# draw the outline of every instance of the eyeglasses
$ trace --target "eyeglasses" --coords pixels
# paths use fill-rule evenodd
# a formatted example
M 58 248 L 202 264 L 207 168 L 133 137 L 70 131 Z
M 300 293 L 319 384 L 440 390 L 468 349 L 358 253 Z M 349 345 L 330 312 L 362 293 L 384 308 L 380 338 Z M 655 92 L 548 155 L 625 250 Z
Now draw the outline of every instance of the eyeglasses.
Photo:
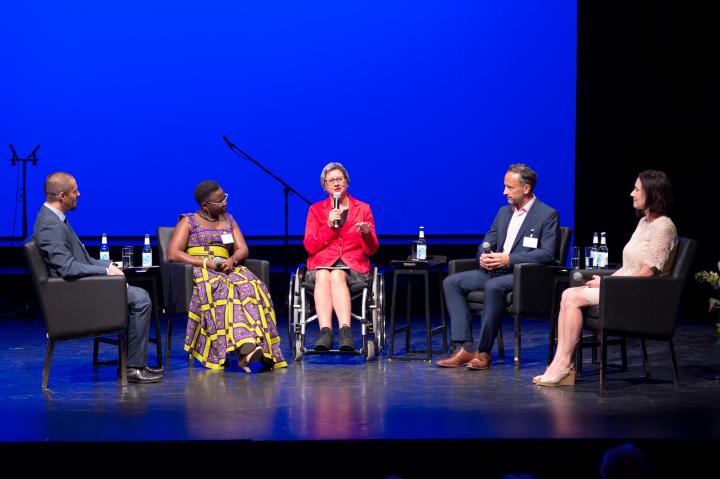
M 343 177 L 338 177 L 334 178 L 330 178 L 325 180 L 325 183 L 329 185 L 332 184 L 342 184 L 345 180 L 345 178 Z
M 221 205 L 226 204 L 229 196 L 229 194 L 225 193 L 223 200 L 219 201 L 220 202 L 206 201 L 206 203 L 210 204 Z

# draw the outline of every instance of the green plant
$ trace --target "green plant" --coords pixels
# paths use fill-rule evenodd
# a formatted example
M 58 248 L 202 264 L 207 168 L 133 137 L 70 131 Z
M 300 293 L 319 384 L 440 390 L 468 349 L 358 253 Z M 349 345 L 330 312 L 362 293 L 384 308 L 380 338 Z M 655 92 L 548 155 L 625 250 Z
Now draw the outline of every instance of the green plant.
M 695 279 L 701 283 L 705 283 L 710 285 L 714 291 L 720 290 L 720 275 L 715 271 L 701 271 L 695 274 Z M 720 299 L 714 297 L 710 297 L 708 303 L 708 313 L 715 311 L 720 310 Z M 716 325 L 716 339 L 718 344 L 720 344 L 720 321 Z M 720 262 L 718 262 L 718 268 L 720 271 Z

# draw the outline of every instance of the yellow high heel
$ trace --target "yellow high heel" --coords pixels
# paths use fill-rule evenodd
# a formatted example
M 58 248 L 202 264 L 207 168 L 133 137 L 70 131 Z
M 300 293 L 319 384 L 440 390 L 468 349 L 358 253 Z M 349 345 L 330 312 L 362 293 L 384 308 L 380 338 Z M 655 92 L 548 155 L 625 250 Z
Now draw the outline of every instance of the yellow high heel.
M 551 377 L 546 377 L 545 375 L 535 376 L 533 379 L 533 383 L 540 386 L 546 386 L 550 387 L 561 386 L 570 386 L 575 385 L 575 381 L 576 373 L 573 367 L 571 367 L 563 370 L 555 376 Z
M 257 346 L 254 350 L 239 359 L 239 366 L 248 374 L 253 373 L 249 367 L 249 363 L 257 361 L 262 357 L 263 353 L 261 346 Z

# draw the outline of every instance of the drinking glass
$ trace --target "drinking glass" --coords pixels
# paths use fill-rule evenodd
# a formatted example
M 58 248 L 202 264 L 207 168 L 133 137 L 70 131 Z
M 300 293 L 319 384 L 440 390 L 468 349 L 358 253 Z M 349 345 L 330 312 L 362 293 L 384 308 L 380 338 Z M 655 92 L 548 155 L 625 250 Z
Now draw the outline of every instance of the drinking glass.
M 585 269 L 592 269 L 594 265 L 593 264 L 592 253 L 592 249 L 590 246 L 586 246 L 585 248 L 584 246 L 585 260 Z
M 122 260 L 123 268 L 133 268 L 133 246 L 124 246 L 122 249 Z
M 580 267 L 580 247 L 576 246 L 573 246 L 571 252 L 571 267 L 574 269 L 579 269 Z

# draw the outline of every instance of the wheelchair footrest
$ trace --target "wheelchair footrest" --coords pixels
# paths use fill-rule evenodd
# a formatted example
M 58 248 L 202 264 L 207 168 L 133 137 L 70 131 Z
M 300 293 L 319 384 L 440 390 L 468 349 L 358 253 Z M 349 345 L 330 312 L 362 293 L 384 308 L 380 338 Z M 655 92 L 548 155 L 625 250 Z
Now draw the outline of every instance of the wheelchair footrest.
M 330 354 L 353 355 L 358 355 L 363 354 L 362 350 L 343 351 L 338 349 L 333 349 L 325 351 L 319 351 L 312 349 L 303 348 L 303 354 L 309 355 L 316 354 L 322 355 L 323 354 Z

